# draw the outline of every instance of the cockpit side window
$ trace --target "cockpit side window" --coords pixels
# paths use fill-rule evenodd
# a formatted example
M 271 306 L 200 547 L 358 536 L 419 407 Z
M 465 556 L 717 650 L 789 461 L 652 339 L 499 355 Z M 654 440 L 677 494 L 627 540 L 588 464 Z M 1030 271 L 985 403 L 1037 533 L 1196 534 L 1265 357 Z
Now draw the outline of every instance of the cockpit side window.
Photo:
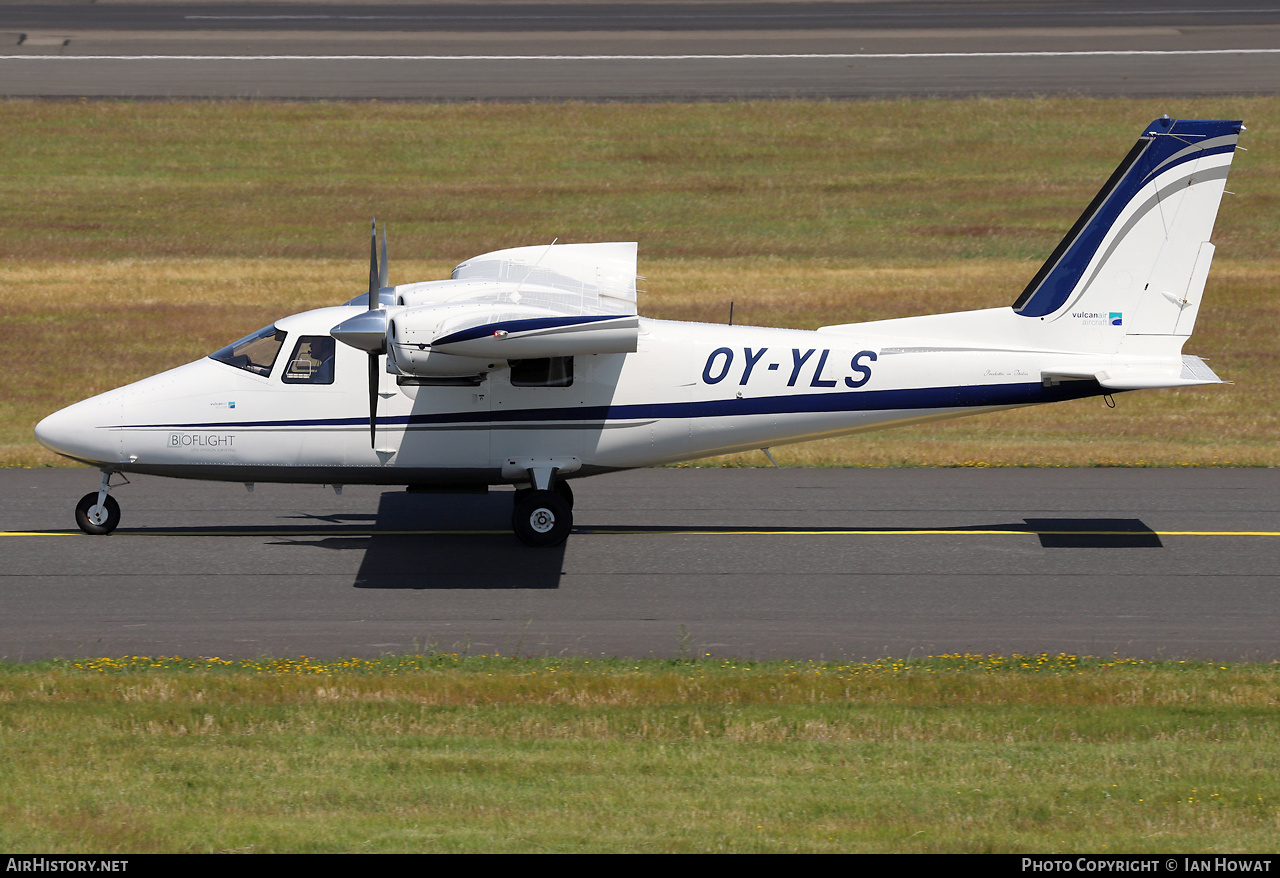
M 263 376 L 269 376 L 287 334 L 271 325 L 264 328 L 229 345 L 210 355 L 211 359 Z
M 282 377 L 283 383 L 294 384 L 328 385 L 334 382 L 335 339 L 330 336 L 301 336 L 298 341 L 285 367 Z

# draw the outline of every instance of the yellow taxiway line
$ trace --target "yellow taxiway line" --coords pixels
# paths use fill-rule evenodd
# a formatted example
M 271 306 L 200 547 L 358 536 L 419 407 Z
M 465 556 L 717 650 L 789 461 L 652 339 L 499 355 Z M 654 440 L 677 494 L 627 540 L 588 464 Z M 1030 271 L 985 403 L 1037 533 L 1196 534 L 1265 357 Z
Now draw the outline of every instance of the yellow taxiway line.
M 871 529 L 849 528 L 815 529 L 669 529 L 662 526 L 646 527 L 604 527 L 574 528 L 573 533 L 583 535 L 631 535 L 764 536 L 904 536 L 937 535 L 968 536 L 989 535 L 1159 537 L 1188 536 L 1223 537 L 1280 537 L 1280 531 L 1108 530 L 1054 530 L 1023 528 L 989 529 L 974 530 L 961 527 L 952 529 Z M 510 534 L 510 530 L 352 530 L 340 529 L 276 530 L 197 528 L 185 530 L 119 529 L 112 536 L 175 537 L 342 537 L 495 535 Z M 83 536 L 79 530 L 51 530 L 47 531 L 0 531 L 0 537 Z

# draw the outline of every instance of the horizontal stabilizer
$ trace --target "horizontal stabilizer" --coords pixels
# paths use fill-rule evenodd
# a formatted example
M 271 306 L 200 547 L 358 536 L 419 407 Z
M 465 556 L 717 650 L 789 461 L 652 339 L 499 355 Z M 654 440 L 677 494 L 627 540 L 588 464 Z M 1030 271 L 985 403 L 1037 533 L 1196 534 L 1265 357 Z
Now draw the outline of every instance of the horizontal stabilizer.
M 1071 380 L 1095 380 L 1104 388 L 1115 391 L 1180 387 L 1224 383 L 1201 358 L 1184 354 L 1179 362 L 1169 362 L 1066 366 L 1058 368 L 1049 368 L 1042 371 L 1042 380 L 1047 384 L 1055 384 Z

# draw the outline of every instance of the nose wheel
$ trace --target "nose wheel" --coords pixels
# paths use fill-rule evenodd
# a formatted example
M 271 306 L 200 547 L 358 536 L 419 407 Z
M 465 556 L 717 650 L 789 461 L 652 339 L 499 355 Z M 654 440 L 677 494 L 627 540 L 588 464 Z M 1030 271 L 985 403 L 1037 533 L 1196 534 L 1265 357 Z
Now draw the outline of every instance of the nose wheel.
M 99 491 L 87 494 L 81 499 L 76 508 L 75 516 L 78 527 L 88 535 L 105 535 L 115 530 L 119 523 L 121 514 L 119 504 L 109 493 L 112 471 L 105 471 Z
M 102 503 L 99 503 L 99 492 L 92 492 L 84 496 L 77 506 L 75 515 L 77 524 L 83 532 L 93 535 L 103 535 L 111 533 L 118 526 L 121 514 L 119 505 L 113 496 L 107 495 Z

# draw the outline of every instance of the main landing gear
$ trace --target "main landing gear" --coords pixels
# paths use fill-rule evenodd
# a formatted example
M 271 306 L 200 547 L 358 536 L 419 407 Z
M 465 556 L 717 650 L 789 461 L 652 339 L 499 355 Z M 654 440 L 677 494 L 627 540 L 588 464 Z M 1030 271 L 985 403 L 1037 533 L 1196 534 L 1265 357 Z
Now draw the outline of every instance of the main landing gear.
M 112 471 L 106 471 L 103 475 L 100 490 L 85 495 L 77 505 L 75 515 L 76 523 L 83 532 L 92 535 L 105 535 L 115 530 L 119 523 L 121 514 L 119 504 L 109 493 Z
M 554 547 L 564 543 L 572 528 L 573 493 L 567 481 L 556 477 L 547 487 L 518 489 L 515 493 L 512 526 L 517 537 L 527 545 L 534 547 Z M 121 514 L 119 504 L 109 493 L 113 471 L 108 471 L 103 474 L 100 490 L 85 495 L 77 505 L 75 515 L 77 525 L 85 534 L 104 535 L 113 532 L 119 525 Z
M 565 480 L 556 478 L 549 489 L 524 488 L 516 490 L 512 522 L 512 527 L 517 537 L 527 545 L 534 547 L 553 547 L 563 543 L 572 529 L 573 492 Z

